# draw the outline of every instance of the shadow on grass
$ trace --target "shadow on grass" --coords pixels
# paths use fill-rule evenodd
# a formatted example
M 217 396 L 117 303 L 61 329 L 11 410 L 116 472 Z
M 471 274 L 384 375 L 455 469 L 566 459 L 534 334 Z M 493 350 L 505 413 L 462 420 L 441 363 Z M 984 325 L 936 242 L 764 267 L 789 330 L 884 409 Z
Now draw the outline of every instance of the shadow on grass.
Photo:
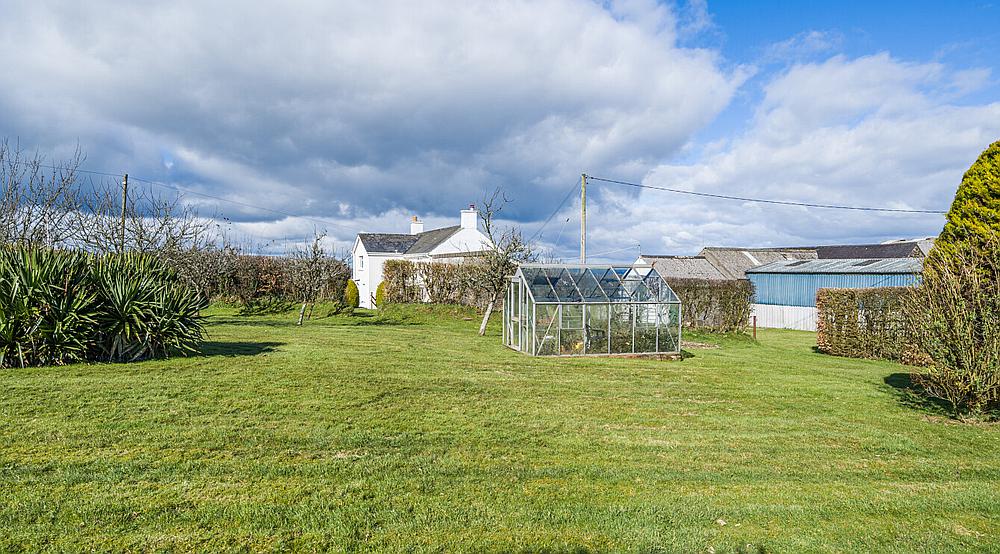
M 380 315 L 376 316 L 367 316 L 363 319 L 352 322 L 353 325 L 362 326 L 393 326 L 416 325 L 423 325 L 426 323 L 420 320 L 401 315 Z
M 278 347 L 284 345 L 284 343 L 278 342 L 241 342 L 219 341 L 208 341 L 202 344 L 201 352 L 197 355 L 202 357 L 217 356 L 235 357 L 236 356 L 254 356 L 266 353 L 274 352 Z
M 882 381 L 887 385 L 892 388 L 899 402 L 906 407 L 946 417 L 952 417 L 951 404 L 943 400 L 930 397 L 922 393 L 919 384 L 914 381 L 912 373 L 897 372 L 886 376 Z

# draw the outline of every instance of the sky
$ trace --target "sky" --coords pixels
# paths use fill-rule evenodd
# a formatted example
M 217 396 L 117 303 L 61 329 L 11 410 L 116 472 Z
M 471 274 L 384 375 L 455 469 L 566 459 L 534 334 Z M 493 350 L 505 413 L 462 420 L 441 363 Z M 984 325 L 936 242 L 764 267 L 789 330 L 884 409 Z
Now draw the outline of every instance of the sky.
M 357 232 L 406 232 L 413 214 L 432 227 L 457 224 L 460 210 L 501 187 L 507 199 L 502 223 L 519 227 L 549 259 L 573 260 L 578 255 L 580 174 L 705 193 L 812 203 L 946 211 L 964 171 L 1000 132 L 1000 4 L 977 0 L 946 2 L 683 2 L 569 0 L 428 2 L 336 2 L 304 0 L 279 3 L 211 2 L 70 2 L 5 0 L 0 38 L 0 135 L 57 163 L 78 147 L 87 155 L 83 169 L 114 174 L 128 172 L 134 183 L 168 195 L 178 190 L 205 215 L 218 216 L 232 233 L 276 251 L 323 230 L 332 249 L 349 249 Z M 937 235 L 943 215 L 839 211 L 712 199 L 592 181 L 588 187 L 588 250 L 592 261 L 630 261 L 638 254 L 694 254 L 703 246 L 815 245 Z

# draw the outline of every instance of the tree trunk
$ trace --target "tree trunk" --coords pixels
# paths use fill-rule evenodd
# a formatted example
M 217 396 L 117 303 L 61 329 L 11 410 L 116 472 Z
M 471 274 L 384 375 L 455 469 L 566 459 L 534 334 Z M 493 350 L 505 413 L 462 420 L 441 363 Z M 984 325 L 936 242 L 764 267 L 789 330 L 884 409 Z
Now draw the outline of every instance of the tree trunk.
M 486 332 L 487 326 L 493 310 L 495 302 L 492 298 L 486 309 L 479 331 L 479 336 L 484 336 Z
M 301 326 L 302 325 L 306 307 L 307 305 L 308 304 L 304 303 L 303 302 L 298 319 L 297 325 Z

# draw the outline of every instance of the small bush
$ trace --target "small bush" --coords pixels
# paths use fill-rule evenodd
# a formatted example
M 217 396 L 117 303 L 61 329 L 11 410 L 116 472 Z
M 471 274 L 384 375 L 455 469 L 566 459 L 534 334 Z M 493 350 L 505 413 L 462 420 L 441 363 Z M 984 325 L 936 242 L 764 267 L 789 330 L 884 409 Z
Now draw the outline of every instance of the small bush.
M 1000 241 L 994 236 L 983 249 L 975 243 L 959 243 L 951 246 L 948 251 L 932 256 L 925 262 L 923 284 L 914 291 L 906 306 L 907 316 L 916 346 L 927 355 L 931 363 L 927 371 L 914 376 L 915 381 L 927 396 L 947 401 L 957 417 L 973 416 L 1000 408 Z
M 385 289 L 385 283 L 383 280 L 378 286 L 376 290 L 376 308 L 382 309 L 386 306 L 387 302 L 386 294 Z
M 360 297 L 358 288 L 356 284 L 353 280 L 348 280 L 344 292 L 344 302 L 347 307 L 352 310 L 358 308 L 360 304 Z

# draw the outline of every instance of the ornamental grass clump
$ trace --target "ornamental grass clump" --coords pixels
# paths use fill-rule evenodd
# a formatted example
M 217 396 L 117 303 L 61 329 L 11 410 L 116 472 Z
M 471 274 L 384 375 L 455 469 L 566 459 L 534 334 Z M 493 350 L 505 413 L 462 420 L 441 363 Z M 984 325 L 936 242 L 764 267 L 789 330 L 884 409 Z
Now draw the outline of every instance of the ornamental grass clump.
M 199 313 L 207 303 L 194 289 L 184 284 L 155 257 L 137 253 L 93 255 L 84 253 L 26 246 L 7 246 L 0 249 L 0 367 L 20 367 L 64 364 L 85 361 L 105 361 L 128 362 L 157 357 L 196 353 L 202 340 L 204 319 Z

